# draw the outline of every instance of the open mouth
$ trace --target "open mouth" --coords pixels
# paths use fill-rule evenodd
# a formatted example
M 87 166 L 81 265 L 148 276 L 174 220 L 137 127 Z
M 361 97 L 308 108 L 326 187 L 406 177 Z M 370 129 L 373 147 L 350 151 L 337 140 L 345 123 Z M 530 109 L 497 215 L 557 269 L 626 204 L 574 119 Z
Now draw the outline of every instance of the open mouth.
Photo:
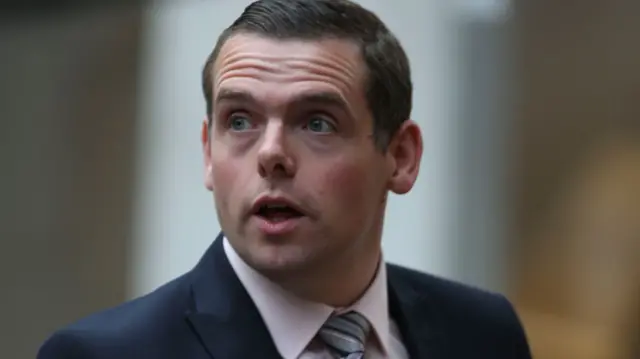
M 291 219 L 299 218 L 303 216 L 301 212 L 292 207 L 285 204 L 266 204 L 259 207 L 255 214 L 256 216 L 260 217 L 265 220 L 271 222 L 282 222 Z

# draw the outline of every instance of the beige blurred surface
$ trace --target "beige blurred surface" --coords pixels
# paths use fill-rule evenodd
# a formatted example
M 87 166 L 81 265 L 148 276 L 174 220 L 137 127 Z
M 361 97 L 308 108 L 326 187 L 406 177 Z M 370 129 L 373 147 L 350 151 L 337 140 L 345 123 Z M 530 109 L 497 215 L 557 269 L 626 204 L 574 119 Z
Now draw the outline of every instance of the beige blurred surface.
M 628 1 L 582 2 L 576 8 L 566 2 L 547 1 L 521 2 L 518 21 L 519 87 L 521 91 L 517 111 L 520 130 L 515 145 L 518 150 L 514 159 L 516 193 L 512 198 L 517 213 L 515 227 L 520 249 L 515 257 L 517 271 L 512 275 L 514 295 L 529 335 L 536 358 L 574 358 L 623 359 L 636 358 L 640 331 L 640 172 L 640 49 L 636 44 L 640 29 L 640 3 Z

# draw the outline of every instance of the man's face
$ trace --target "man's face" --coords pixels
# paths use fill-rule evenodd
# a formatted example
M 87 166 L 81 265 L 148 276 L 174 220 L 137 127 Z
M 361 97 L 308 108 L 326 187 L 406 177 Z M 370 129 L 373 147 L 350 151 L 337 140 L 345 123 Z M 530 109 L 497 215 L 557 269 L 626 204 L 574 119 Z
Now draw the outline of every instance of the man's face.
M 205 156 L 205 184 L 213 193 L 222 230 L 241 257 L 254 268 L 269 272 L 299 270 L 328 263 L 340 256 L 371 253 L 377 251 L 386 195 L 396 162 L 375 148 L 373 138 L 373 121 L 365 97 L 364 86 L 366 71 L 357 45 L 344 40 L 303 41 L 270 39 L 253 35 L 242 34 L 231 37 L 222 48 L 213 70 L 213 120 L 209 134 L 203 129 L 203 141 Z

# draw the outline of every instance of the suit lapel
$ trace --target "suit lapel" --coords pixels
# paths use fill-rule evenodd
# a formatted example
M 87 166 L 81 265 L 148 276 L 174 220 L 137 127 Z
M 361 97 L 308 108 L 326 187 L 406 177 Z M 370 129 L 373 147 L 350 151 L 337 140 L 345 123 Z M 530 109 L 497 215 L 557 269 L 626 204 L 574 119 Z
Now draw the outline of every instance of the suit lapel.
M 187 318 L 195 333 L 210 355 L 214 359 L 260 358 L 269 359 L 275 359 L 280 357 L 266 326 L 252 300 L 239 280 L 228 261 L 222 245 L 223 237 L 222 232 L 211 246 L 191 273 L 192 281 L 192 292 L 193 304 L 191 310 L 187 314 Z
M 416 292 L 412 285 L 406 282 L 406 278 L 392 265 L 388 264 L 388 283 L 389 305 L 390 314 L 398 326 L 409 355 L 413 359 L 448 359 L 448 337 L 442 332 L 443 324 L 440 316 L 425 294 Z

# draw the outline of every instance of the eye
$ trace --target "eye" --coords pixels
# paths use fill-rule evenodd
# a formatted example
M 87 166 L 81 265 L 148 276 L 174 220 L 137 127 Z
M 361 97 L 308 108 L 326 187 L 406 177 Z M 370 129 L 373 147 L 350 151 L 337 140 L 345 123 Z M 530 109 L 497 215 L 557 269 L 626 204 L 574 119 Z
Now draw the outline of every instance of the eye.
M 304 127 L 308 130 L 312 132 L 319 133 L 331 133 L 336 131 L 335 126 L 328 120 L 322 116 L 317 115 L 312 117 L 311 117 Z
M 236 131 L 244 131 L 248 130 L 252 128 L 251 120 L 244 114 L 232 114 L 229 118 L 228 122 L 228 126 L 231 130 Z

